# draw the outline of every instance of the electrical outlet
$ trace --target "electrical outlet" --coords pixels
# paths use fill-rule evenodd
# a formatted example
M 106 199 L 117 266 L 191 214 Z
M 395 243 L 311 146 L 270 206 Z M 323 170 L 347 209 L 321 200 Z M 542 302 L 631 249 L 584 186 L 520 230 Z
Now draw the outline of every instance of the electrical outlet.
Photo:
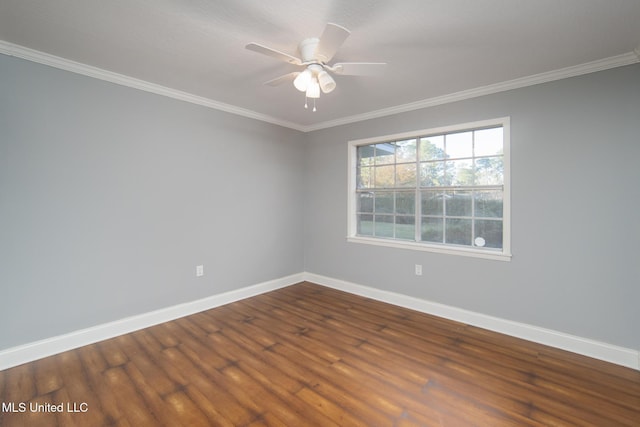
M 200 265 L 196 266 L 196 276 L 198 277 L 202 277 L 204 274 L 204 267 L 203 265 Z
M 420 276 L 422 275 L 422 265 L 418 264 L 415 264 L 415 275 Z

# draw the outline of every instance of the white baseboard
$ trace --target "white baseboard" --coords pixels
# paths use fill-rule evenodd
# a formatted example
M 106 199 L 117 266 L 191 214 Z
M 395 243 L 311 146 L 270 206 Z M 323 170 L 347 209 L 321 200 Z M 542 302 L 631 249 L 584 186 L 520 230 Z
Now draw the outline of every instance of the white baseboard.
M 0 371 L 8 368 L 141 329 L 161 323 L 295 284 L 304 280 L 351 293 L 490 330 L 584 355 L 616 364 L 640 370 L 640 351 L 617 346 L 556 331 L 494 317 L 405 295 L 311 273 L 299 273 L 201 299 L 134 316 L 0 351 Z
M 393 292 L 378 289 L 312 273 L 305 273 L 304 277 L 306 281 L 396 305 L 460 322 L 546 345 L 580 354 L 608 362 L 640 370 L 640 351 L 617 346 L 552 330 L 490 316 Z
M 0 351 L 0 370 L 2 370 L 45 357 L 148 327 L 250 297 L 291 285 L 304 280 L 304 273 L 299 273 L 239 289 L 215 295 L 198 300 L 169 307 L 107 323 L 34 342 Z

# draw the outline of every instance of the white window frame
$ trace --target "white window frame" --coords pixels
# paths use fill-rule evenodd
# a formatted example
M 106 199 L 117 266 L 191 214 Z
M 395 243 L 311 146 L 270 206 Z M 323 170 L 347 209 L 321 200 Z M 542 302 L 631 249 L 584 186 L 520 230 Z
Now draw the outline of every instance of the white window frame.
M 511 174 L 510 149 L 510 116 L 493 119 L 428 129 L 348 141 L 348 233 L 347 242 L 382 246 L 396 248 L 481 258 L 493 260 L 510 261 L 511 257 L 511 215 L 510 178 Z M 378 237 L 357 236 L 357 219 L 356 215 L 357 205 L 357 182 L 357 147 L 366 145 L 431 136 L 442 134 L 487 128 L 501 126 L 503 130 L 503 165 L 504 169 L 503 198 L 503 236 L 502 249 L 496 249 L 472 247 L 402 240 Z

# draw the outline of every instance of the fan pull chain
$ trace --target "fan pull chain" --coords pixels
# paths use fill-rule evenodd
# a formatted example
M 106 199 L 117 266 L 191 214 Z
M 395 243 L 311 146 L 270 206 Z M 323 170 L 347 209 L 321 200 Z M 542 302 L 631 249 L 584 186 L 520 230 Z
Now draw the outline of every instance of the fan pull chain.
M 317 99 L 313 98 L 313 107 L 312 111 L 315 112 L 317 111 L 316 104 L 316 100 Z M 308 98 L 305 94 L 305 99 L 304 108 L 307 109 L 308 109 Z

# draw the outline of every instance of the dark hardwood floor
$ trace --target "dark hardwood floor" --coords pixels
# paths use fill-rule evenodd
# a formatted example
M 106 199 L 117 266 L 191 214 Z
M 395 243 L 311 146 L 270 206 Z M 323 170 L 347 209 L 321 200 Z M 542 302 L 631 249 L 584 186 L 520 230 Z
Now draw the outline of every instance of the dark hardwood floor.
M 553 425 L 640 426 L 640 372 L 518 339 L 308 283 L 302 283 L 13 368 L 0 372 L 0 426 L 218 426 L 506 426 Z

